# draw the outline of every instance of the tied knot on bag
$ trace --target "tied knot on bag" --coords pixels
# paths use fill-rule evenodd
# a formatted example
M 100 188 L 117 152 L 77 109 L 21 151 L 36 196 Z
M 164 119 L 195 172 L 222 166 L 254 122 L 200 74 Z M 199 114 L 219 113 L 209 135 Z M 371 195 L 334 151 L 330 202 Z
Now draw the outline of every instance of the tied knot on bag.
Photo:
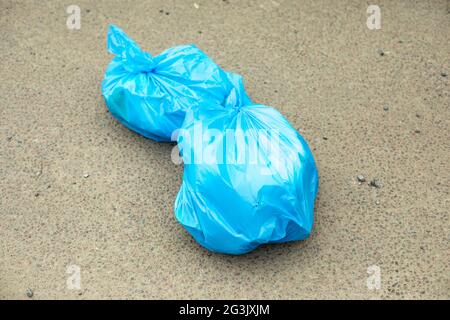
M 242 107 L 243 107 L 247 104 L 240 93 L 239 92 L 234 86 L 230 91 L 223 104 L 226 109 L 232 109 L 236 112 L 240 112 Z
M 156 65 L 151 54 L 144 51 L 121 29 L 114 25 L 110 25 L 108 30 L 107 45 L 109 52 L 121 58 L 123 63 L 123 67 L 129 72 L 137 73 L 140 72 L 152 72 L 156 67 Z
M 253 104 L 253 103 L 246 93 L 242 77 L 236 74 L 228 73 L 227 78 L 229 82 L 229 90 L 227 95 L 221 105 L 226 109 L 231 109 L 236 112 L 240 112 L 242 107 L 248 106 Z

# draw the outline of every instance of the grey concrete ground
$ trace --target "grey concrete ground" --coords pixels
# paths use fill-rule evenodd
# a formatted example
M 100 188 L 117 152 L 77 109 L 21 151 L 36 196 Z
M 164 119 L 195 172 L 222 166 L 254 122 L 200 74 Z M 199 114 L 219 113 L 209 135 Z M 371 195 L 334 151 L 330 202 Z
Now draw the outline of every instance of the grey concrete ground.
M 20 1 L 0 0 L 0 299 L 27 299 L 26 289 L 33 290 L 33 299 L 154 298 L 450 298 L 449 235 L 450 110 L 449 97 L 450 18 L 445 1 L 371 1 L 381 6 L 382 30 L 369 30 L 366 25 L 367 1 L 211 0 L 180 1 L 81 1 Z M 243 74 L 252 99 L 279 109 L 305 137 L 314 151 L 321 177 L 314 232 L 307 241 L 263 247 L 245 256 L 214 255 L 197 245 L 173 217 L 173 203 L 180 184 L 183 168 L 170 162 L 171 145 L 152 142 L 130 132 L 110 117 L 100 93 L 100 83 L 110 57 L 104 47 L 108 23 L 116 23 L 153 54 L 178 44 L 195 43 L 225 69 Z M 81 6 L 81 30 L 68 30 L 66 7 L 72 3 Z M 366 284 L 369 266 L 380 267 L 381 289 L 369 290 Z M 81 290 L 70 290 L 71 276 L 67 269 L 71 264 L 81 267 Z M 356 176 L 362 174 L 369 180 L 377 177 L 384 185 L 379 189 L 357 183 Z

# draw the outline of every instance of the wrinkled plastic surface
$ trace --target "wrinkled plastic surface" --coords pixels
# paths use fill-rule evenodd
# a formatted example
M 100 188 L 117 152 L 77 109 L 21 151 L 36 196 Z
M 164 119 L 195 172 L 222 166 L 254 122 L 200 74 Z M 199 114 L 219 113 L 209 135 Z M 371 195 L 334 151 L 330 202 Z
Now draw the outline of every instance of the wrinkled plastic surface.
M 102 92 L 108 108 L 114 117 L 127 127 L 132 130 L 156 141 L 171 141 L 171 136 L 182 124 L 185 117 L 186 110 L 207 105 L 219 105 L 223 103 L 233 87 L 233 82 L 239 81 L 240 75 L 225 72 L 197 47 L 193 45 L 178 46 L 167 50 L 155 57 L 144 51 L 118 27 L 110 25 L 108 32 L 107 43 L 108 49 L 112 54 L 116 55 L 108 66 L 102 85 Z
M 284 242 L 305 239 L 310 234 L 314 219 L 314 206 L 318 185 L 318 174 L 313 156 L 305 141 L 280 113 L 274 109 L 266 106 L 248 104 L 243 87 L 232 92 L 224 108 L 215 107 L 194 109 L 188 113 L 178 137 L 178 144 L 184 163 L 184 173 L 182 185 L 176 199 L 175 214 L 177 219 L 201 245 L 212 251 L 230 254 L 241 254 L 249 252 L 262 244 Z M 280 142 L 270 145 L 267 140 L 277 141 L 277 137 Z M 241 131 L 247 134 L 240 135 L 235 133 Z
M 108 66 L 102 86 L 103 95 L 110 112 L 128 128 L 156 141 L 170 141 L 175 131 L 181 127 L 177 140 L 184 163 L 183 181 L 175 202 L 175 217 L 201 245 L 212 251 L 230 254 L 244 254 L 265 243 L 277 243 L 304 239 L 310 234 L 314 219 L 313 213 L 318 184 L 318 174 L 313 157 L 305 141 L 279 112 L 272 108 L 254 103 L 247 97 L 240 75 L 225 72 L 194 45 L 174 47 L 154 57 L 144 51 L 119 28 L 111 25 L 108 34 L 108 50 L 116 56 Z M 274 144 L 267 143 L 274 140 L 279 142 Z

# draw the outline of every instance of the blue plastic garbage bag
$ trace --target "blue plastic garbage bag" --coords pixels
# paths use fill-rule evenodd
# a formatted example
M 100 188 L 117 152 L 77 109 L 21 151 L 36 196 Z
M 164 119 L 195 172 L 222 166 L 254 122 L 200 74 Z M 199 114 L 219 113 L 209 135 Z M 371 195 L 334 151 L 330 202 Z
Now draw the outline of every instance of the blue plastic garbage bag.
M 261 105 L 252 105 L 244 94 L 243 88 L 232 91 L 223 108 L 209 107 L 194 109 L 188 113 L 178 136 L 178 145 L 184 164 L 183 182 L 175 202 L 175 215 L 177 219 L 200 244 L 212 251 L 230 254 L 241 254 L 249 252 L 262 244 L 285 242 L 304 239 L 309 236 L 313 225 L 315 199 L 318 188 L 318 174 L 313 156 L 306 142 L 281 114 L 273 108 Z
M 130 129 L 156 141 L 170 141 L 173 133 L 176 129 L 180 128 L 184 119 L 186 110 L 206 105 L 221 105 L 232 89 L 232 83 L 239 75 L 225 72 L 197 47 L 193 45 L 178 46 L 167 50 L 155 57 L 144 51 L 118 27 L 111 24 L 108 31 L 107 44 L 108 50 L 116 56 L 108 66 L 102 85 L 102 91 L 106 104 L 113 116 Z

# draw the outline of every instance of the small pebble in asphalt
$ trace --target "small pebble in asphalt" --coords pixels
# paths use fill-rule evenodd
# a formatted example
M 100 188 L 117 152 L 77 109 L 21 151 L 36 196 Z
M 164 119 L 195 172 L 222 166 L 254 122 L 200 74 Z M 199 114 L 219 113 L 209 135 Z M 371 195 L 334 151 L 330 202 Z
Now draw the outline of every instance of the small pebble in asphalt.
M 375 203 L 377 205 L 381 204 L 379 203 L 381 202 L 377 200 Z
M 420 133 L 421 131 L 417 129 L 416 128 L 415 133 Z
M 35 197 L 38 197 L 40 195 L 39 192 L 36 192 L 35 195 Z
M 29 288 L 26 290 L 26 294 L 28 298 L 32 298 L 34 293 L 33 294 L 33 290 Z
M 83 176 L 84 178 L 88 178 L 89 176 L 88 172 L 87 174 L 86 172 Z
M 381 188 L 382 186 L 382 184 L 378 179 L 374 179 L 370 181 L 369 184 L 371 186 L 377 188 Z
M 384 56 L 385 54 L 384 50 L 382 49 L 378 49 L 378 53 L 380 56 Z
M 361 183 L 366 181 L 365 177 L 362 175 L 358 175 L 357 178 L 358 182 L 360 182 Z
M 384 106 L 383 109 L 384 111 L 388 111 L 389 110 L 389 106 Z
M 326 136 L 323 137 L 324 140 L 328 140 L 328 137 Z
M 421 118 L 421 115 L 418 113 L 416 113 L 416 117 L 419 118 Z
M 445 72 L 441 72 L 441 76 L 443 77 L 447 77 L 449 75 Z

